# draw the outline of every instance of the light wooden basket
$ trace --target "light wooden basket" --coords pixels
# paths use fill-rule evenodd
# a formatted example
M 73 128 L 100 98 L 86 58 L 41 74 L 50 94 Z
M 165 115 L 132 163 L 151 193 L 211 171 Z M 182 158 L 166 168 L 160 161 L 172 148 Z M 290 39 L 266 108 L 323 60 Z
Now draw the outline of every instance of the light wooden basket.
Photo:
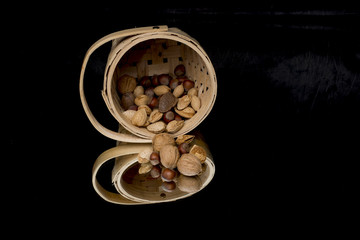
M 139 79 L 143 76 L 151 76 L 155 74 L 173 74 L 174 68 L 179 64 L 184 64 L 186 68 L 186 73 L 187 77 L 195 82 L 202 105 L 199 111 L 191 118 L 186 120 L 184 125 L 178 132 L 171 134 L 174 137 L 185 134 L 192 130 L 202 122 L 210 112 L 215 102 L 217 91 L 217 82 L 214 68 L 209 58 L 198 42 L 185 33 L 176 28 L 169 28 L 165 26 L 136 28 L 113 33 L 102 38 L 92 45 L 86 53 L 83 63 L 80 76 L 80 94 L 83 107 L 90 121 L 99 132 L 108 137 L 122 142 L 145 143 L 150 142 L 154 135 L 145 128 L 135 126 L 122 114 L 124 110 L 121 106 L 120 102 L 120 98 L 116 90 L 116 81 L 118 77 L 127 74 Z M 113 116 L 130 134 L 119 133 L 108 129 L 98 122 L 88 106 L 85 96 L 84 89 L 84 77 L 86 66 L 92 53 L 98 48 L 109 41 L 112 41 L 112 46 L 105 69 L 104 80 L 102 95 L 109 110 Z
M 207 156 L 205 163 L 203 165 L 203 172 L 198 178 L 202 186 L 196 192 L 183 192 L 177 188 L 171 192 L 167 192 L 161 188 L 162 179 L 152 179 L 149 174 L 141 175 L 137 173 L 138 166 L 137 157 L 138 153 L 146 149 L 152 149 L 152 144 L 148 143 L 131 143 L 117 142 L 117 146 L 106 151 L 99 155 L 93 166 L 92 175 L 92 183 L 95 190 L 103 199 L 111 203 L 126 205 L 130 205 L 149 204 L 167 202 L 173 201 L 188 197 L 200 191 L 208 185 L 214 177 L 215 171 L 215 167 L 212 156 L 207 145 L 199 132 L 190 132 L 195 135 L 194 143 L 202 147 L 206 150 Z M 114 161 L 115 158 L 115 163 L 112 172 L 112 182 L 117 191 L 115 192 L 104 188 L 97 180 L 97 175 L 101 167 L 108 161 Z M 120 125 L 119 132 L 123 133 L 126 132 Z

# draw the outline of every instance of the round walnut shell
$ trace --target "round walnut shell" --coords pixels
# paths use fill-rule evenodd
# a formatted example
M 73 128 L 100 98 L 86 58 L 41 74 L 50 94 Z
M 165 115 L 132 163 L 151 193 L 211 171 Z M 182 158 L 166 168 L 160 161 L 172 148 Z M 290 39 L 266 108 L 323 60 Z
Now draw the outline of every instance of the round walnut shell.
M 194 176 L 199 175 L 202 171 L 202 166 L 200 161 L 198 158 L 191 154 L 182 154 L 177 163 L 177 168 L 180 173 L 186 176 Z
M 175 147 L 175 142 L 174 138 L 170 135 L 166 133 L 159 133 L 161 134 L 157 134 L 153 137 L 152 142 L 154 151 L 155 151 L 159 152 L 162 147 L 166 145 L 174 145 Z

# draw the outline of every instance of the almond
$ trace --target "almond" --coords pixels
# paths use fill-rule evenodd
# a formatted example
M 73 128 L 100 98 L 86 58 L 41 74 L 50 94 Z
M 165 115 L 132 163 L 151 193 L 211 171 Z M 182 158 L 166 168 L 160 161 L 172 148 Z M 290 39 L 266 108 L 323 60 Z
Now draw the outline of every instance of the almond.
M 147 126 L 147 130 L 154 133 L 160 133 L 164 131 L 166 127 L 166 124 L 164 122 L 160 121 L 153 123 Z
M 165 93 L 170 92 L 171 89 L 168 86 L 164 85 L 159 85 L 161 86 L 156 86 L 158 87 L 154 88 L 154 93 L 158 96 L 164 95 Z
M 141 109 L 137 111 L 136 112 L 132 118 L 131 121 L 133 125 L 137 126 L 141 127 L 139 126 L 144 126 L 147 120 L 147 114 L 145 109 Z
M 178 110 L 182 110 L 188 106 L 191 102 L 191 98 L 192 100 L 191 96 L 187 95 L 185 95 L 179 99 L 177 104 L 177 108 Z
M 166 127 L 167 132 L 172 133 L 174 133 L 180 130 L 184 125 L 184 120 L 178 121 L 176 120 L 172 120 L 174 121 L 169 122 Z

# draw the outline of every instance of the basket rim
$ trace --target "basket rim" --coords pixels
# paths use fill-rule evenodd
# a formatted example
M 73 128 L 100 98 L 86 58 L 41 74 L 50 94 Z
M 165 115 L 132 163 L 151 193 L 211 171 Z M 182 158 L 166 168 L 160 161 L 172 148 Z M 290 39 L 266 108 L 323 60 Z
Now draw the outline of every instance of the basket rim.
M 156 134 L 146 131 L 134 131 L 140 128 L 132 125 L 130 125 L 116 110 L 114 100 L 113 100 L 111 91 L 112 77 L 115 71 L 117 65 L 120 60 L 131 48 L 140 43 L 148 40 L 157 39 L 166 39 L 180 42 L 189 47 L 199 55 L 204 63 L 207 69 L 211 83 L 211 100 L 207 104 L 206 110 L 198 116 L 192 120 L 196 120 L 197 123 L 188 128 L 183 128 L 179 131 L 170 135 L 177 136 L 188 133 L 203 121 L 213 108 L 216 99 L 217 91 L 217 82 L 215 70 L 210 59 L 198 42 L 190 37 L 183 35 L 181 31 L 175 28 L 175 32 L 167 31 L 169 32 L 156 32 L 140 34 L 126 38 L 115 47 L 110 52 L 104 75 L 103 93 L 103 97 L 109 110 L 117 121 L 127 130 L 131 133 L 139 137 L 146 139 L 151 139 Z

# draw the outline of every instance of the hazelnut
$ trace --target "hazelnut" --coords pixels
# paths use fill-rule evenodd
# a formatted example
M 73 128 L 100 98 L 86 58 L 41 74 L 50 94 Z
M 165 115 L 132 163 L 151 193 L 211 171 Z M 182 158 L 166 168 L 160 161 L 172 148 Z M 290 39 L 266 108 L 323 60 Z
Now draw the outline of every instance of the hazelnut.
M 161 175 L 163 181 L 169 182 L 174 180 L 173 179 L 176 177 L 177 174 L 176 171 L 173 170 L 168 168 L 164 168 Z
M 175 188 L 176 190 L 176 183 L 173 181 L 169 182 L 163 182 L 162 185 L 162 189 L 167 192 L 172 192 Z
M 195 84 L 194 83 L 192 80 L 186 79 L 185 81 L 184 79 L 183 86 L 185 91 L 187 91 L 194 87 Z
M 177 162 L 180 156 L 180 155 L 179 151 L 177 147 L 173 145 L 164 145 L 160 150 L 159 155 L 160 153 L 160 161 L 161 163 L 164 167 L 172 169 L 176 167 L 177 166 Z
M 160 157 L 158 152 L 154 151 L 153 151 L 150 156 L 150 163 L 153 165 L 158 165 L 160 162 Z
M 174 120 L 175 116 L 174 112 L 170 111 L 169 111 L 163 114 L 163 120 L 165 123 L 169 123 L 170 121 Z
M 148 105 L 150 108 L 157 108 L 159 104 L 158 98 L 154 97 L 150 100 L 150 101 Z
M 145 88 L 149 88 L 151 85 L 151 81 L 149 76 L 143 76 L 140 80 L 140 85 L 144 87 Z
M 180 64 L 176 66 L 174 70 L 174 74 L 177 76 L 181 76 L 185 75 L 186 71 L 185 66 L 182 64 Z
M 150 174 L 152 178 L 156 178 L 160 177 L 161 173 L 161 168 L 158 166 L 153 166 L 151 170 L 150 169 Z
M 166 133 L 159 133 L 161 134 L 157 134 L 153 137 L 152 142 L 154 151 L 158 151 L 159 152 L 162 147 L 166 145 L 175 145 L 175 141 L 173 137 L 170 135 Z
M 158 76 L 157 75 L 153 75 L 152 77 L 152 81 L 151 79 L 152 83 L 153 86 L 158 86 L 160 84 L 158 80 Z
M 157 77 L 160 84 L 165 85 L 169 85 L 169 83 L 172 78 L 169 74 L 162 74 Z
M 174 78 L 176 79 L 172 79 L 169 84 L 170 89 L 174 90 L 180 83 L 178 79 Z
M 187 154 L 182 154 L 182 155 L 177 162 L 177 168 L 180 173 L 186 176 L 194 176 L 199 175 L 202 171 L 202 166 L 200 160 L 195 156 L 191 154 L 185 153 Z
M 185 142 L 181 143 L 179 146 L 178 144 L 178 149 L 181 155 L 182 154 L 189 153 L 190 149 L 190 147 L 188 143 Z
M 147 88 L 144 92 L 145 95 L 149 97 L 149 99 L 152 99 L 154 96 L 154 88 L 152 87 L 148 87 L 150 88 Z

